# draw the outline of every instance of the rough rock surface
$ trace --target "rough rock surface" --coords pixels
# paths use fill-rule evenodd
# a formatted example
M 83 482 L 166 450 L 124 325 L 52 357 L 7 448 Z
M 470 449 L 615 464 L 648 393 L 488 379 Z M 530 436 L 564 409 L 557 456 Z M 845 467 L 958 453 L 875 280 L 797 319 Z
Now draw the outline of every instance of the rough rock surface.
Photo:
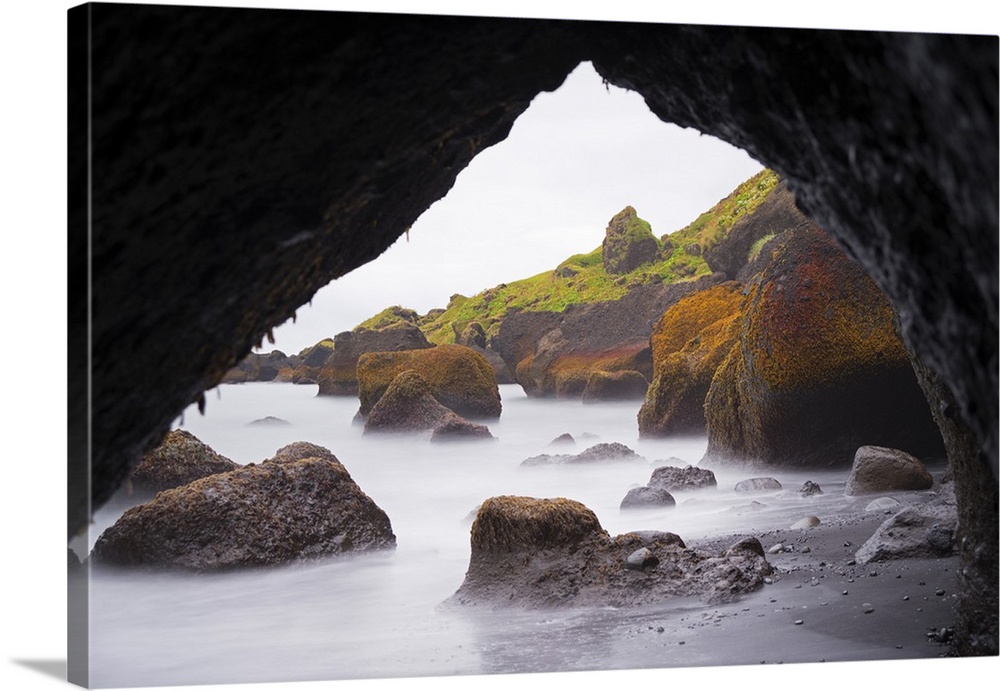
M 958 520 L 957 510 L 953 495 L 927 504 L 906 507 L 884 522 L 856 553 L 857 562 L 863 564 L 875 561 L 920 557 L 940 557 L 953 553 L 956 547 L 956 535 Z
M 499 418 L 502 407 L 498 384 L 493 369 L 483 357 L 468 347 L 453 344 L 436 346 L 425 349 L 366 353 L 359 358 L 356 368 L 361 415 L 368 415 L 399 373 L 409 370 L 417 371 L 429 385 L 431 394 L 439 403 L 460 415 L 471 418 Z
M 799 488 L 798 493 L 802 496 L 813 496 L 823 494 L 822 488 L 816 483 L 811 481 L 807 481 Z
M 737 340 L 744 297 L 739 283 L 729 281 L 694 293 L 679 300 L 665 311 L 653 327 L 649 340 L 653 359 L 653 378 L 638 416 L 640 437 L 659 437 L 688 434 L 703 434 L 705 430 L 705 400 L 716 371 Z
M 179 429 L 168 432 L 161 444 L 143 456 L 139 464 L 132 469 L 127 486 L 134 495 L 153 495 L 160 491 L 177 487 L 207 476 L 236 469 L 241 466 L 231 460 L 219 454 L 188 431 Z
M 323 366 L 332 355 L 334 350 L 334 340 L 327 338 L 305 349 L 299 353 L 299 362 L 295 365 L 290 380 L 294 383 L 317 383 Z
M 943 457 L 944 447 L 906 350 L 896 333 L 892 307 L 882 292 L 854 261 L 848 258 L 821 229 L 814 227 L 781 234 L 767 266 L 749 285 L 738 341 L 717 370 L 704 403 L 709 443 L 702 465 L 716 466 L 730 464 L 752 467 L 846 467 L 858 446 L 871 443 L 887 446 L 905 446 L 917 453 Z
M 449 412 L 442 417 L 433 427 L 430 438 L 431 442 L 442 442 L 483 439 L 490 440 L 495 439 L 487 426 L 471 422 L 453 413 Z
M 897 449 L 866 445 L 857 450 L 852 468 L 845 485 L 845 494 L 854 495 L 885 492 L 930 489 L 933 485 L 933 478 L 922 462 L 914 456 Z
M 520 465 L 525 466 L 550 465 L 557 464 L 582 464 L 593 463 L 646 461 L 643 457 L 625 445 L 617 442 L 599 443 L 578 454 L 542 454 L 525 459 Z
M 590 374 L 581 396 L 583 402 L 593 402 L 621 400 L 642 400 L 645 396 L 649 384 L 646 378 L 639 372 L 632 370 L 622 370 L 615 372 L 595 371 Z
M 605 232 L 605 237 L 602 244 L 602 257 L 605 271 L 612 275 L 629 273 L 645 263 L 652 262 L 658 258 L 660 249 L 656 239 L 647 223 L 638 217 L 635 208 L 628 206 L 610 220 Z
M 68 536 L 88 525 L 90 506 L 106 502 L 144 452 L 156 444 L 178 415 L 327 282 L 378 256 L 434 201 L 444 195 L 474 155 L 501 140 L 535 94 L 556 88 L 572 68 L 588 58 L 608 82 L 640 93 L 658 118 L 728 140 L 786 178 L 801 207 L 847 246 L 900 309 L 904 338 L 944 392 L 957 443 L 971 452 L 953 460 L 961 515 L 964 613 L 954 640 L 962 654 L 996 653 L 997 608 L 998 282 L 997 45 L 995 36 L 432 17 L 104 4 L 75 9 L 69 15 L 70 115 L 70 369 L 94 374 L 70 378 L 70 494 Z M 281 60 L 266 60 L 268 45 L 281 46 Z M 689 69 L 691 55 L 701 56 L 698 70 Z
M 291 370 L 295 366 L 285 353 L 279 350 L 274 350 L 268 353 L 250 353 L 223 376 L 221 383 L 267 382 L 279 379 L 279 373 L 284 369 Z
M 633 532 L 611 538 L 588 507 L 572 500 L 503 496 L 489 499 L 482 504 L 471 527 L 471 558 L 464 582 L 448 602 L 463 605 L 540 608 L 588 606 L 633 606 L 665 601 L 673 597 L 697 597 L 711 603 L 728 601 L 761 587 L 772 571 L 756 538 L 744 539 L 721 554 L 688 549 L 678 535 L 664 532 Z M 636 553 L 642 549 L 640 563 L 636 564 Z
M 396 376 L 366 417 L 364 424 L 364 433 L 397 432 L 411 433 L 431 431 L 447 417 L 455 413 L 438 401 L 431 392 L 431 387 L 425 378 L 414 370 L 405 370 Z
M 669 491 L 681 491 L 717 487 L 717 481 L 713 471 L 689 465 L 685 467 L 664 466 L 654 469 L 647 485 L 651 487 L 657 487 Z
M 645 486 L 630 489 L 620 503 L 620 509 L 657 508 L 676 505 L 676 501 L 672 495 L 666 490 L 659 487 Z
M 740 481 L 734 486 L 734 491 L 751 493 L 754 492 L 769 492 L 781 490 L 782 486 L 779 481 L 771 477 L 759 477 L 755 478 L 751 478 Z
M 432 347 L 422 332 L 416 325 L 403 321 L 397 321 L 379 329 L 360 328 L 338 334 L 335 338 L 333 351 L 319 370 L 317 377 L 320 395 L 358 395 L 358 381 L 356 371 L 360 357 L 366 353 L 424 349 Z
M 345 468 L 335 458 L 312 458 L 261 463 L 204 478 L 178 488 L 161 492 L 152 501 L 130 509 L 98 538 L 90 557 L 94 563 L 126 567 L 177 568 L 201 571 L 266 566 L 311 560 L 340 554 L 394 548 L 395 540 L 388 517 L 354 482 Z

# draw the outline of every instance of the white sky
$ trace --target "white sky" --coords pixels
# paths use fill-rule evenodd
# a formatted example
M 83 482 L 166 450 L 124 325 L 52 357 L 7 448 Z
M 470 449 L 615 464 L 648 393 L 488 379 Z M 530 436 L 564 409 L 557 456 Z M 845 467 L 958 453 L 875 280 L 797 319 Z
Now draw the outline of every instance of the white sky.
M 431 206 L 411 228 L 408 241 L 404 235 L 379 258 L 328 285 L 291 321 L 275 330 L 275 345 L 264 344 L 263 351 L 278 348 L 290 354 L 353 326 L 386 307 L 397 304 L 423 312 L 446 305 L 452 293 L 471 295 L 493 286 L 550 270 L 571 254 L 590 251 L 601 244 L 608 221 L 625 206 L 632 205 L 658 236 L 681 229 L 763 167 L 744 152 L 718 140 L 656 119 L 638 94 L 605 85 L 587 62 L 577 68 L 557 91 L 539 94 L 514 125 L 507 139 L 480 153 L 460 175 L 448 195 Z

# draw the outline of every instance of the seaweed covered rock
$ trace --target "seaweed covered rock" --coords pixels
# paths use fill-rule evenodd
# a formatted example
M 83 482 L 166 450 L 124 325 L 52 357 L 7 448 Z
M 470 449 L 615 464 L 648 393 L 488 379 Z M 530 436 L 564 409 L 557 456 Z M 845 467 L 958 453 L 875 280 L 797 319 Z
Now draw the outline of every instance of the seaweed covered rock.
M 238 464 L 216 452 L 188 431 L 179 429 L 168 432 L 158 446 L 145 454 L 129 475 L 127 487 L 132 494 L 152 496 L 158 492 L 187 484 L 201 478 L 239 468 Z
M 736 342 L 739 332 L 742 305 L 744 301 L 740 284 L 730 281 L 699 291 L 680 299 L 664 313 L 654 326 L 650 338 L 653 362 L 653 378 L 637 418 L 641 437 L 659 437 L 684 434 L 700 434 L 705 432 L 705 399 L 716 371 Z
M 436 400 L 426 379 L 415 370 L 405 370 L 397 375 L 366 417 L 364 424 L 364 434 L 376 432 L 421 432 L 432 430 L 446 417 L 455 413 Z
M 659 245 L 647 222 L 639 218 L 635 209 L 628 205 L 609 221 L 602 245 L 602 253 L 604 268 L 608 274 L 623 274 L 631 272 L 643 264 L 657 259 L 659 254 Z
M 499 418 L 502 409 L 499 389 L 494 370 L 483 357 L 468 347 L 451 344 L 423 349 L 365 353 L 358 359 L 356 367 L 361 415 L 367 416 L 398 374 L 407 370 L 416 371 L 429 385 L 431 395 L 442 405 L 460 415 L 471 418 Z
M 582 393 L 582 402 L 588 402 L 627 400 L 641 400 L 645 397 L 649 384 L 646 378 L 639 372 L 632 370 L 623 370 L 615 372 L 596 371 L 591 373 L 587 380 L 586 385 Z
M 933 478 L 922 462 L 915 457 L 901 450 L 876 446 L 867 445 L 859 448 L 856 453 L 850 474 L 845 485 L 845 494 L 852 495 L 898 491 L 919 490 L 930 489 L 933 485 Z
M 395 548 L 395 539 L 388 516 L 360 489 L 343 466 L 332 455 L 249 465 L 226 473 L 217 474 L 159 494 L 151 501 L 130 509 L 98 538 L 90 557 L 93 563 L 125 567 L 176 568 L 202 571 L 267 566 L 306 561 L 340 554 Z
M 901 446 L 937 457 L 943 455 L 942 441 L 905 350 L 895 330 L 893 309 L 884 295 L 858 265 L 847 257 L 822 230 L 814 226 L 782 234 L 775 242 L 767 267 L 750 282 L 738 339 L 717 370 L 704 403 L 709 446 L 702 464 L 739 464 L 749 466 L 843 467 L 861 444 Z
M 772 570 L 758 541 L 756 550 L 745 546 L 717 554 L 687 548 L 683 540 L 673 533 L 652 531 L 632 532 L 612 538 L 602 527 L 595 514 L 583 504 L 565 498 L 547 499 L 511 496 L 490 497 L 479 508 L 471 529 L 471 556 L 465 580 L 448 602 L 458 605 L 541 608 L 591 606 L 635 606 L 664 601 L 674 597 L 697 597 L 712 603 L 725 602 L 761 587 Z
M 418 326 L 405 319 L 389 320 L 384 323 L 375 321 L 381 328 L 358 327 L 351 331 L 343 332 L 336 335 L 332 354 L 326 360 L 318 373 L 319 395 L 341 395 L 352 396 L 358 394 L 358 380 L 356 372 L 359 358 L 366 353 L 424 349 L 432 347 Z

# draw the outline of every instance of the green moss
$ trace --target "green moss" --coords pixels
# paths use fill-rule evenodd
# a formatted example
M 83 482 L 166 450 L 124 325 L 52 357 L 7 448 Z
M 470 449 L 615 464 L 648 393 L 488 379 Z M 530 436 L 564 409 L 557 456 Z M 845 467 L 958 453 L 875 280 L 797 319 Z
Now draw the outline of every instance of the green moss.
M 770 233 L 756 240 L 748 252 L 747 261 L 749 262 L 754 260 L 760 253 L 764 245 L 777 235 L 774 233 Z
M 385 309 L 367 320 L 363 321 L 354 328 L 354 331 L 361 329 L 379 330 L 391 325 L 401 323 L 418 324 L 419 315 L 416 311 L 396 305 Z

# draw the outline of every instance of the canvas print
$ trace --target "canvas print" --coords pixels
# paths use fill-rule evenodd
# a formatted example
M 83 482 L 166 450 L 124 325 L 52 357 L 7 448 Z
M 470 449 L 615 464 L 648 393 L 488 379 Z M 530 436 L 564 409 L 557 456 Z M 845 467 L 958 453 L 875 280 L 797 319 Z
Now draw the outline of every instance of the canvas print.
M 70 347 L 69 678 L 95 688 L 408 678 L 997 656 L 997 36 L 95 3 L 69 11 Z

